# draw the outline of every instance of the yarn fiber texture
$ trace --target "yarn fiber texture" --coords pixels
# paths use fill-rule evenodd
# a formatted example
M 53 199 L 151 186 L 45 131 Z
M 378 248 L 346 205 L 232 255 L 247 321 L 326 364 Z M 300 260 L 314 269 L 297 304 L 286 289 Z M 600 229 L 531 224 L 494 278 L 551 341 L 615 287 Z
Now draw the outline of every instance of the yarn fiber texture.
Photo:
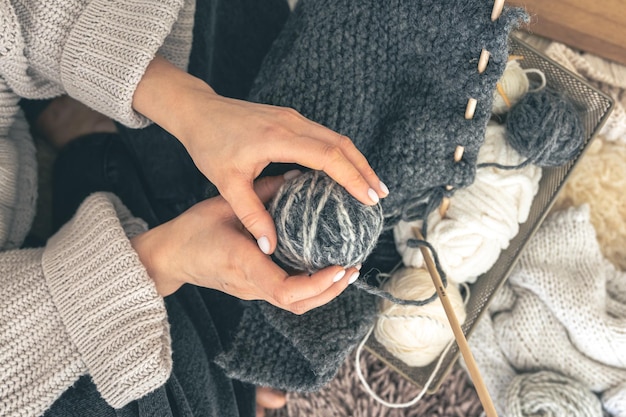
M 37 173 L 36 150 L 30 136 L 30 128 L 23 116 L 22 111 L 11 127 L 8 136 L 2 138 L 0 143 L 0 194 L 2 203 L 0 207 L 0 247 L 4 250 L 19 248 L 28 234 L 35 216 L 37 195 Z
M 584 238 L 584 242 L 559 245 L 568 248 L 567 252 L 561 252 L 556 244 L 547 240 L 535 240 L 520 262 L 521 267 L 532 272 L 511 275 L 510 281 L 517 287 L 529 290 L 550 308 L 554 316 L 566 329 L 572 344 L 581 352 L 589 358 L 616 368 L 626 369 L 626 287 L 623 283 L 626 278 L 626 273 L 617 270 L 602 255 L 595 237 L 595 230 L 590 226 L 589 207 L 584 205 L 580 210 L 578 221 L 567 225 L 567 229 L 563 228 L 563 237 L 580 236 Z
M 362 204 L 331 178 L 321 171 L 309 171 L 285 182 L 272 201 L 269 210 L 275 222 L 277 234 L 277 245 L 274 255 L 279 263 L 294 270 L 313 273 L 328 266 L 337 265 L 348 267 L 362 264 L 375 247 L 383 225 L 382 211 L 379 204 L 371 206 Z
M 508 59 L 507 34 L 527 16 L 521 9 L 506 8 L 500 18 L 492 23 L 490 16 L 492 5 L 483 1 L 449 0 L 445 1 L 427 0 L 360 1 L 357 6 L 350 0 L 300 1 L 267 57 L 250 94 L 249 100 L 294 108 L 306 117 L 351 138 L 392 192 L 381 203 L 387 224 L 392 225 L 403 216 L 420 217 L 442 197 L 447 184 L 457 189 L 469 185 L 474 179 L 476 156 L 483 141 L 486 124 L 490 117 L 494 90 Z M 482 47 L 492 53 L 486 71 L 479 75 L 476 66 Z M 463 117 L 469 97 L 478 101 L 474 118 L 469 121 Z M 462 161 L 453 161 L 456 145 L 465 146 Z
M 426 395 L 416 404 L 410 408 L 400 409 L 389 408 L 372 399 L 362 387 L 357 376 L 354 353 L 345 362 L 334 379 L 317 393 L 287 393 L 287 404 L 284 409 L 268 410 L 268 417 L 309 417 L 313 416 L 328 417 L 455 417 L 481 417 L 482 406 L 466 372 L 458 367 L 453 368 L 436 393 Z M 404 402 L 419 395 L 420 388 L 400 374 L 390 370 L 386 364 L 368 351 L 363 351 L 359 365 L 374 391 L 383 395 L 385 400 L 395 403 Z
M 526 94 L 509 112 L 506 123 L 507 133 L 507 140 L 512 147 L 535 164 L 542 167 L 560 166 L 573 159 L 580 151 L 584 143 L 584 132 L 580 116 L 571 100 L 564 95 L 552 89 L 546 88 L 540 91 Z
M 612 97 L 614 101 L 613 109 L 600 130 L 600 134 L 610 141 L 626 145 L 626 67 L 622 64 L 587 53 L 575 50 L 559 42 L 551 42 L 545 51 L 547 56 L 563 66 L 568 70 L 588 81 L 592 85 Z
M 544 73 L 539 69 L 533 68 L 523 69 L 516 59 L 508 60 L 504 73 L 497 84 L 497 88 L 494 92 L 494 99 L 492 112 L 497 115 L 501 115 L 506 113 L 526 95 L 530 91 L 535 92 L 545 88 L 547 82 Z M 539 81 L 538 85 L 533 85 L 532 90 L 529 74 L 533 74 Z
M 558 196 L 554 206 L 556 210 L 584 204 L 589 204 L 591 221 L 594 226 L 603 255 L 621 270 L 626 270 L 626 192 L 626 163 L 626 146 L 620 143 L 605 141 L 602 137 L 598 137 L 589 146 L 584 155 L 579 161 L 567 180 Z
M 498 83 L 506 97 L 504 97 L 498 88 L 494 91 L 494 100 L 492 110 L 493 114 L 503 114 L 508 112 L 510 108 L 514 105 L 528 92 L 530 85 L 529 79 L 517 60 L 510 60 L 507 64 L 504 72 Z

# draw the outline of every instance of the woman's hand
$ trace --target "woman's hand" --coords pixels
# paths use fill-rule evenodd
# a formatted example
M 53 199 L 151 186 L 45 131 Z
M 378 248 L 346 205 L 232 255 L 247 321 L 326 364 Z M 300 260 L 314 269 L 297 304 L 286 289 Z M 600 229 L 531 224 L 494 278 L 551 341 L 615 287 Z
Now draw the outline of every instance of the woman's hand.
M 218 95 L 205 83 L 178 69 L 158 56 L 149 66 L 135 93 L 133 104 L 135 109 L 166 129 L 181 141 L 200 170 L 217 188 L 246 228 L 257 240 L 260 248 L 267 254 L 274 252 L 276 241 L 276 231 L 270 215 L 254 192 L 252 183 L 270 162 L 294 163 L 314 169 L 323 170 L 362 203 L 372 205 L 388 194 L 388 190 L 371 168 L 365 158 L 348 138 L 307 119 L 293 110 L 279 107 L 226 98 Z
M 341 293 L 359 273 L 355 268 L 344 269 L 339 266 L 329 267 L 312 275 L 290 275 L 275 264 L 270 257 L 260 252 L 255 242 L 237 218 L 228 203 L 221 196 L 198 203 L 176 218 L 132 239 L 131 242 L 161 295 L 166 296 L 174 292 L 185 283 L 216 289 L 242 299 L 249 300 L 262 299 L 278 307 L 297 314 L 301 314 L 327 303 Z M 254 184 L 259 201 L 267 201 L 272 197 L 284 181 L 283 177 L 265 177 Z

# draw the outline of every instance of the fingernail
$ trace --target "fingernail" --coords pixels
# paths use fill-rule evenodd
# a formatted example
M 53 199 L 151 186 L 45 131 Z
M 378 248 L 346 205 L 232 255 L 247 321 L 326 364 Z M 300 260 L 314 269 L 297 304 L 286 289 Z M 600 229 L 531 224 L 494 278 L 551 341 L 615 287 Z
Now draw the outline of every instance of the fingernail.
M 368 195 L 370 198 L 374 203 L 378 203 L 379 202 L 379 198 L 376 192 L 371 187 L 368 191 Z
M 362 267 L 362 264 L 359 264 L 355 266 L 356 269 L 360 271 Z
M 283 174 L 283 176 L 286 181 L 288 181 L 301 175 L 303 173 L 299 170 L 291 170 Z
M 355 282 L 358 278 L 360 274 L 359 272 L 354 272 L 349 279 L 349 284 L 351 284 Z
M 385 195 L 387 195 L 389 194 L 389 190 L 387 186 L 381 181 L 380 180 L 379 186 L 381 190 L 382 190 Z
M 265 236 L 263 236 L 257 240 L 257 243 L 259 247 L 262 252 L 269 255 L 270 251 L 270 246 L 269 239 Z
M 346 270 L 342 270 L 338 272 L 333 279 L 333 282 L 337 282 L 342 279 L 345 275 L 346 274 Z

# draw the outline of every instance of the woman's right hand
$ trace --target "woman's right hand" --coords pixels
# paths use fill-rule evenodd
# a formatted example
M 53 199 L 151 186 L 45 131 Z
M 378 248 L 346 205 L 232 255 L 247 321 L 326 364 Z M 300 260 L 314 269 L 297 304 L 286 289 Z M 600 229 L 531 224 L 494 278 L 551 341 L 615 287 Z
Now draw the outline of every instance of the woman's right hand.
M 273 262 L 271 258 L 259 251 L 256 241 L 243 226 L 227 202 L 220 196 L 198 203 L 174 219 L 133 238 L 131 242 L 161 295 L 166 296 L 174 292 L 185 283 L 216 289 L 244 300 L 264 300 L 278 307 L 299 315 L 327 303 L 339 295 L 359 273 L 355 268 L 344 269 L 340 266 L 331 266 L 311 275 L 290 275 Z M 262 202 L 267 202 L 284 182 L 284 177 L 266 177 L 255 182 L 255 190 Z

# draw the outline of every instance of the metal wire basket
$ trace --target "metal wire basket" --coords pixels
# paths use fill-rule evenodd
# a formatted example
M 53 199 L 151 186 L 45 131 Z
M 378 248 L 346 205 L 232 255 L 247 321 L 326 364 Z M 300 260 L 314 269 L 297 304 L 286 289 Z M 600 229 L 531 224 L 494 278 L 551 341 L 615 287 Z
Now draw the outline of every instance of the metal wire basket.
M 519 232 L 511 241 L 507 249 L 502 252 L 497 261 L 489 271 L 480 276 L 474 284 L 470 285 L 470 296 L 466 306 L 467 316 L 463 328 L 465 336 L 469 339 L 476 324 L 491 301 L 495 292 L 500 288 L 514 267 L 525 245 L 541 224 L 569 175 L 588 147 L 591 141 L 608 117 L 613 105 L 611 98 L 543 54 L 513 34 L 509 43 L 510 54 L 524 56 L 520 63 L 523 68 L 537 68 L 544 72 L 548 87 L 561 91 L 574 103 L 582 118 L 585 136 L 585 143 L 580 153 L 573 160 L 562 166 L 554 168 L 543 168 L 538 192 L 534 199 L 527 221 L 520 225 Z M 365 344 L 365 349 L 379 358 L 391 368 L 420 387 L 424 387 L 430 381 L 428 392 L 432 393 L 438 390 L 441 384 L 459 357 L 458 347 L 455 343 L 430 365 L 423 367 L 409 367 L 386 350 L 372 335 Z

